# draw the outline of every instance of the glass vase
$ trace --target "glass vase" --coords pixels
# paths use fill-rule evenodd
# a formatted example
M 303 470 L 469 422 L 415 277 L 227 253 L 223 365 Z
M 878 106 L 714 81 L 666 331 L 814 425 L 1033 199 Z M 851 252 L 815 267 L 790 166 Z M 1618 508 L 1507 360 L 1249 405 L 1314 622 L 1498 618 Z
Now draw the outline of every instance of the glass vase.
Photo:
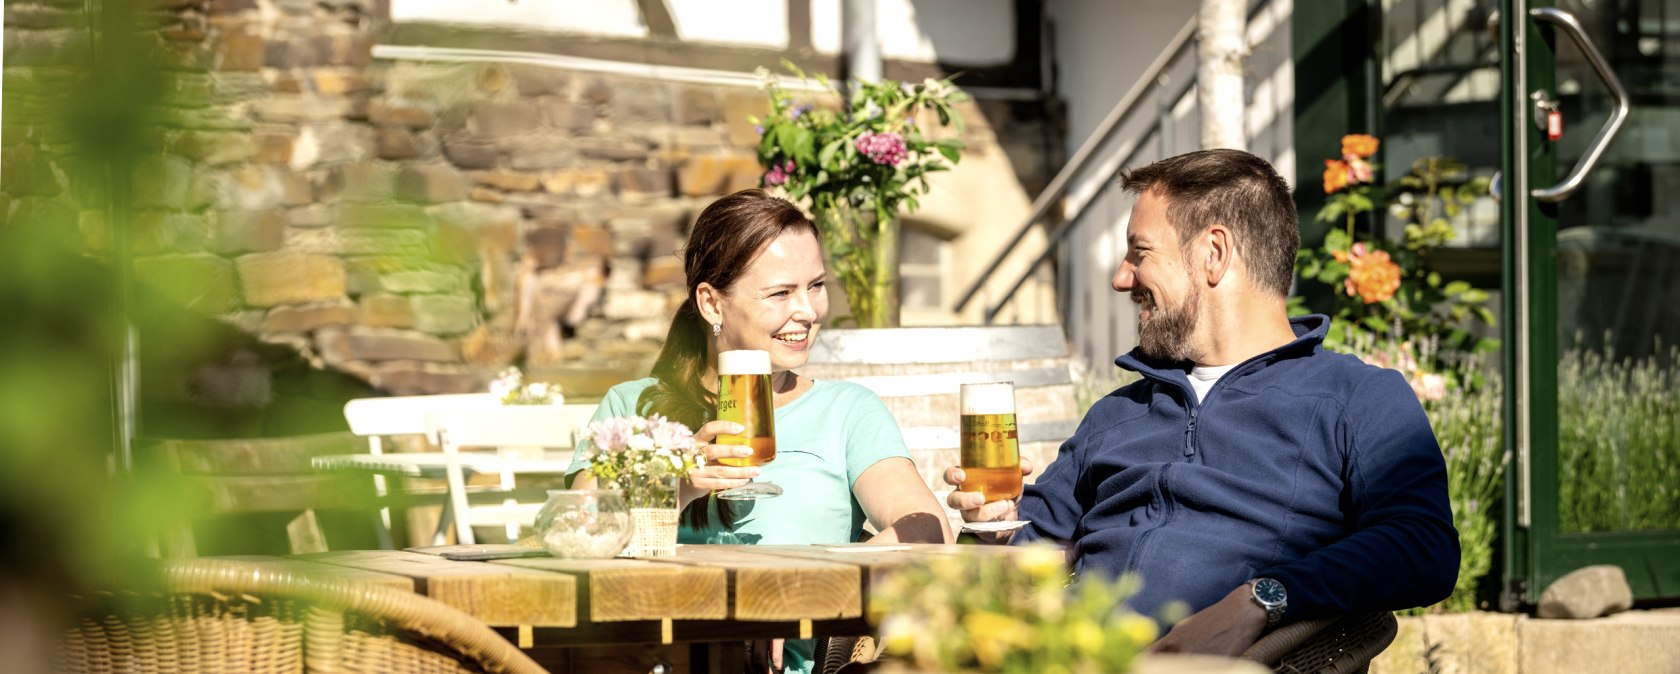
M 632 538 L 633 530 L 631 512 L 619 490 L 601 490 L 549 490 L 547 500 L 537 515 L 535 527 L 544 548 L 557 558 L 610 558 L 616 556 Z
M 857 205 L 831 200 L 814 205 L 813 212 L 823 234 L 825 258 L 844 292 L 852 320 L 861 328 L 897 327 L 899 323 L 900 266 L 900 222 L 894 217 L 880 218 L 868 202 Z

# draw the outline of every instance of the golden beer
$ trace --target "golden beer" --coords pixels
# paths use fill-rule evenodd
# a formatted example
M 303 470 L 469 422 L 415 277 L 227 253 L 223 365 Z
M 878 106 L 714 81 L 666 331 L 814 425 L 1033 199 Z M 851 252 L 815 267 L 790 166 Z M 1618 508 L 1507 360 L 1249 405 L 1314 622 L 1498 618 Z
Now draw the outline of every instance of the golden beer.
M 729 351 L 719 354 L 719 384 L 717 414 L 719 420 L 737 422 L 745 428 L 741 434 L 718 435 L 714 443 L 721 445 L 748 445 L 754 453 L 747 457 L 719 458 L 718 462 L 726 466 L 745 467 L 764 465 L 775 459 L 774 402 L 768 354 L 762 351 Z
M 1013 386 L 1008 382 L 985 383 L 962 386 L 960 428 L 961 464 L 965 473 L 962 491 L 981 492 L 987 502 L 1017 498 L 1022 491 L 1017 423 L 1014 411 Z

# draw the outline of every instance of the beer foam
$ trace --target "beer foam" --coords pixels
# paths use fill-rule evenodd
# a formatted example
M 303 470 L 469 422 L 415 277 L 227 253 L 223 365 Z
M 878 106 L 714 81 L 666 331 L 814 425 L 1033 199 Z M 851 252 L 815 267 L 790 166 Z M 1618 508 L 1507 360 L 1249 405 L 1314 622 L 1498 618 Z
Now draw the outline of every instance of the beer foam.
M 991 382 L 989 383 L 965 384 L 961 386 L 960 414 L 965 415 L 998 414 L 1013 414 L 1015 410 L 1012 382 Z
M 718 374 L 723 375 L 764 375 L 771 374 L 771 365 L 768 352 L 760 350 L 734 350 L 721 352 L 718 356 Z

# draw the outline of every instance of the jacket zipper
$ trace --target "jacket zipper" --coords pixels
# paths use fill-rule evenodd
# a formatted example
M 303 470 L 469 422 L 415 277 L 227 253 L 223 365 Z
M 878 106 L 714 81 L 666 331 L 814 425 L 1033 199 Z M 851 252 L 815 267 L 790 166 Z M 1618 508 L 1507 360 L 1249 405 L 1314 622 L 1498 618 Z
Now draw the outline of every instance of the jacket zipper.
M 1185 457 L 1193 457 L 1195 453 L 1194 442 L 1194 437 L 1199 406 L 1192 406 L 1189 412 L 1189 418 L 1185 435 L 1185 445 L 1183 453 Z

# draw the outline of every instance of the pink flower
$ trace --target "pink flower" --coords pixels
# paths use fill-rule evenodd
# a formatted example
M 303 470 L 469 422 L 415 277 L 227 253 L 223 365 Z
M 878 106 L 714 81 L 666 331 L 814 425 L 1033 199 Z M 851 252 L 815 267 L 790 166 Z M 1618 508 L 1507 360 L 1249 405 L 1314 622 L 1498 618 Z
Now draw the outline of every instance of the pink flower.
M 1344 156 L 1346 163 L 1349 176 L 1350 182 L 1355 183 L 1368 183 L 1374 178 L 1374 172 L 1372 166 L 1362 158 L 1350 154 Z
M 1413 390 L 1420 400 L 1433 401 L 1442 399 L 1446 392 L 1445 379 L 1442 375 L 1429 373 L 1419 373 L 1419 375 L 1413 378 L 1410 383 Z
M 596 451 L 618 451 L 628 447 L 630 438 L 635 432 L 633 418 L 619 417 L 614 417 L 590 424 L 588 431 L 588 439 Z
M 796 164 L 791 160 L 787 160 L 780 165 L 772 163 L 771 169 L 764 175 L 763 180 L 764 184 L 768 186 L 776 186 L 784 184 L 791 178 L 796 168 Z
M 689 428 L 684 424 L 666 418 L 659 415 L 653 415 L 648 418 L 647 434 L 653 441 L 654 446 L 664 449 L 671 449 L 687 451 L 694 449 L 696 445 Z
M 877 165 L 898 166 L 905 158 L 907 151 L 903 137 L 899 134 L 891 132 L 878 134 L 870 132 L 866 132 L 857 139 L 856 146 L 857 150 L 868 157 Z

